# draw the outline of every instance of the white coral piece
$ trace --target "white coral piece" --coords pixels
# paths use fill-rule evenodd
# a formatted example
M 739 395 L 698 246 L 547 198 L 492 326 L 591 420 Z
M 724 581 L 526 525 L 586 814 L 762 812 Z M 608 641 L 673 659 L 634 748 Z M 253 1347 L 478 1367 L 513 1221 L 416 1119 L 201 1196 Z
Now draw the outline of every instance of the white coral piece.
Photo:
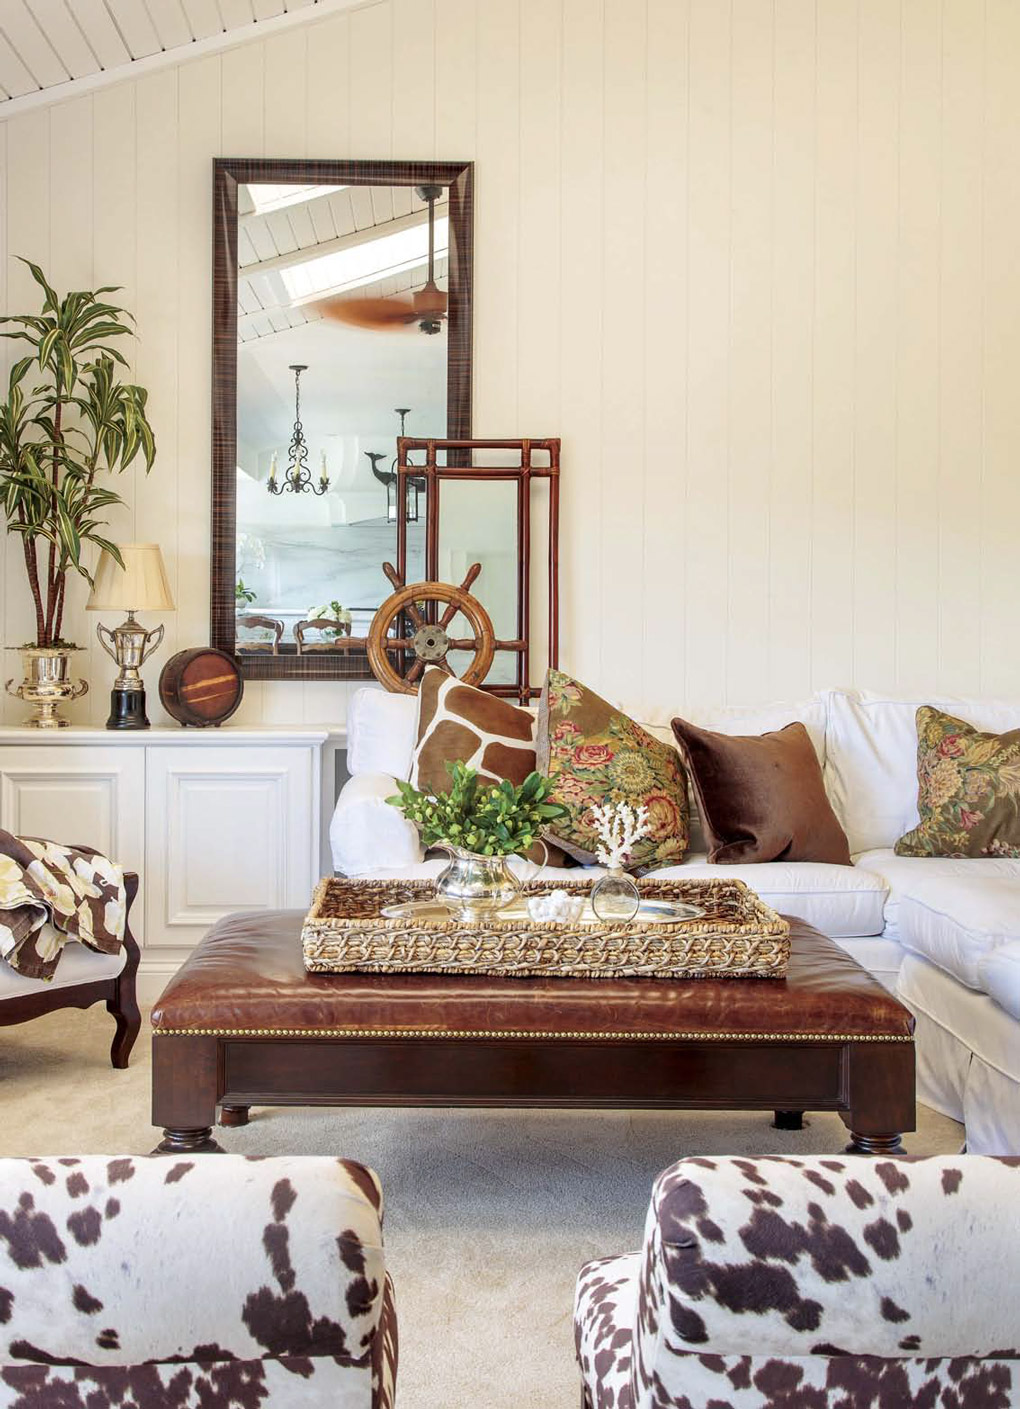
M 648 808 L 642 804 L 635 808 L 624 802 L 608 803 L 592 806 L 591 812 L 595 820 L 595 830 L 601 842 L 596 852 L 597 862 L 611 869 L 621 867 L 627 861 L 635 844 L 650 834 L 651 830 Z

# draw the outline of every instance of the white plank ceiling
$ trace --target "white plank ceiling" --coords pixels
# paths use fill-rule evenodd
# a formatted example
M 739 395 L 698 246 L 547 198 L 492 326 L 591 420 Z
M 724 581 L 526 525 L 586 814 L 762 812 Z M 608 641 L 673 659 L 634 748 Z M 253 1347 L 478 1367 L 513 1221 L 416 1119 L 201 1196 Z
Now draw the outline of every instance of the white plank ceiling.
M 102 75 L 120 76 L 134 64 L 161 54 L 171 59 L 186 58 L 193 47 L 228 38 L 236 31 L 239 39 L 250 26 L 317 8 L 334 8 L 330 0 L 0 0 L 0 117 L 6 103 Z

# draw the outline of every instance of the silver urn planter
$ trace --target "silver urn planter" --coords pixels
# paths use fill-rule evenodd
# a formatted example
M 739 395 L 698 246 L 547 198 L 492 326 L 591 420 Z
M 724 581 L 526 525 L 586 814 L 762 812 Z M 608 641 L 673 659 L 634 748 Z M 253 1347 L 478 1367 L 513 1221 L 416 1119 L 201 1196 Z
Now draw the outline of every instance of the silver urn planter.
M 89 684 L 83 680 L 71 680 L 71 655 L 82 648 L 75 646 L 24 646 L 16 648 L 22 656 L 23 680 L 14 688 L 14 678 L 7 680 L 5 688 L 8 693 L 31 705 L 34 712 L 27 722 L 28 726 L 43 729 L 55 729 L 69 726 L 70 721 L 59 714 L 60 705 L 87 694 Z
M 467 922 L 484 920 L 507 906 L 521 894 L 522 886 L 509 867 L 505 856 L 485 856 L 447 844 L 441 844 L 450 855 L 450 862 L 436 879 L 435 888 L 437 899 L 449 906 L 460 919 Z

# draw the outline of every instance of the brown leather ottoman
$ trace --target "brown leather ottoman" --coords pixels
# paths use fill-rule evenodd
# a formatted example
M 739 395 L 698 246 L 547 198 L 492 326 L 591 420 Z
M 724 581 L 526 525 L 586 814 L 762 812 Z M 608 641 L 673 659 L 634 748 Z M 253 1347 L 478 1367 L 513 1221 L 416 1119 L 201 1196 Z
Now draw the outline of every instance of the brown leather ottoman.
M 218 1150 L 211 1131 L 219 1105 L 223 1125 L 245 1124 L 250 1105 L 376 1105 L 729 1108 L 774 1110 L 779 1124 L 795 1127 L 805 1109 L 837 1110 L 852 1133 L 851 1150 L 869 1153 L 896 1152 L 901 1132 L 915 1129 L 913 1019 L 906 1009 L 830 939 L 795 920 L 787 979 L 605 980 L 399 975 L 311 975 L 304 970 L 300 943 L 301 911 L 232 914 L 216 924 L 170 982 L 153 1010 L 153 1124 L 164 1127 L 163 1152 Z

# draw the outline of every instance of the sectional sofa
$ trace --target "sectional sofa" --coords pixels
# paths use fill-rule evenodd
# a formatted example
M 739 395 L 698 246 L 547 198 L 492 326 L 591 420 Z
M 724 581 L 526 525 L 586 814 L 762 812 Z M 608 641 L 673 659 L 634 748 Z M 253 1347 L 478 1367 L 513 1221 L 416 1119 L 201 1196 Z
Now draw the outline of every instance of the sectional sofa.
M 832 689 L 799 701 L 760 707 L 691 712 L 695 723 L 730 734 L 758 734 L 800 720 L 809 732 L 821 762 L 828 795 L 849 839 L 853 866 L 779 862 L 721 867 L 708 864 L 694 817 L 691 851 L 683 864 L 657 873 L 664 877 L 738 876 L 780 912 L 801 918 L 837 941 L 911 1009 L 917 1020 L 918 1097 L 923 1102 L 965 1124 L 968 1150 L 985 1154 L 1020 1153 L 1020 859 L 941 859 L 896 857 L 894 843 L 917 822 L 915 712 L 919 704 L 933 704 L 982 730 L 1000 732 L 1020 727 L 1020 703 L 928 697 L 907 701 L 864 691 Z M 365 688 L 354 694 L 348 720 L 348 780 L 339 796 L 330 831 L 335 869 L 348 876 L 429 877 L 439 873 L 446 861 L 423 856 L 415 829 L 384 800 L 394 792 L 394 779 L 408 777 L 416 729 L 416 698 Z M 668 714 L 628 709 L 654 736 L 672 742 Z M 578 870 L 546 873 L 577 879 Z

